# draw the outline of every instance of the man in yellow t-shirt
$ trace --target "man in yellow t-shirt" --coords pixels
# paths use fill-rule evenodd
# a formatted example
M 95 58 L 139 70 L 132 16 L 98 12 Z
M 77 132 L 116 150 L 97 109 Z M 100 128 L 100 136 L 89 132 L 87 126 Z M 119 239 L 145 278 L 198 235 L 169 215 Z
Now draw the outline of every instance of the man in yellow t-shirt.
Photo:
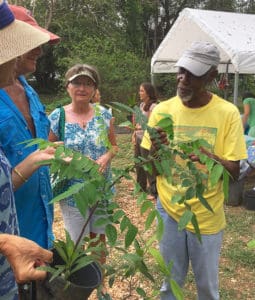
M 177 75 L 177 95 L 169 100 L 162 102 L 155 107 L 150 117 L 148 125 L 153 128 L 157 125 L 163 114 L 172 114 L 174 129 L 174 140 L 179 141 L 187 141 L 196 138 L 202 138 L 209 143 L 210 149 L 204 150 L 207 155 L 221 163 L 234 178 L 238 178 L 239 172 L 239 161 L 247 157 L 240 114 L 235 106 L 207 90 L 207 86 L 212 82 L 217 75 L 217 67 L 220 61 L 219 51 L 213 44 L 206 42 L 196 42 L 191 45 L 190 49 L 186 50 L 175 66 L 179 67 Z M 177 193 L 177 187 L 172 184 L 161 174 L 157 179 L 158 198 L 157 207 L 164 221 L 165 229 L 163 237 L 160 243 L 160 250 L 166 263 L 173 261 L 172 275 L 179 285 L 183 285 L 188 269 L 190 260 L 196 281 L 199 300 L 219 300 L 218 268 L 223 232 L 226 223 L 223 204 L 224 198 L 221 181 L 215 187 L 207 189 L 203 196 L 212 207 L 213 212 L 206 209 L 196 197 L 188 201 L 192 211 L 196 215 L 201 233 L 203 243 L 199 242 L 194 232 L 193 224 L 189 223 L 184 231 L 178 231 L 178 222 L 185 209 L 185 205 L 171 202 L 172 197 Z M 161 300 L 175 300 L 167 279 L 161 287 Z M 154 143 L 150 139 L 147 131 L 142 142 L 142 147 L 155 150 Z M 159 131 L 162 142 L 166 136 L 163 131 Z M 198 160 L 195 154 L 191 159 Z

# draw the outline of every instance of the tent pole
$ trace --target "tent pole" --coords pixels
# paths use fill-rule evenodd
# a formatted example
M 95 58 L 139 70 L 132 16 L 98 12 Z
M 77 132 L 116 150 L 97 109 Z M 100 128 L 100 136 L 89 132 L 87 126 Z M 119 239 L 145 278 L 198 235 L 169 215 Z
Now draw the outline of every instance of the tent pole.
M 237 72 L 235 73 L 234 84 L 234 103 L 237 107 L 238 97 L 238 89 L 239 73 Z
M 154 87 L 155 85 L 155 78 L 154 73 L 151 73 L 151 82 Z

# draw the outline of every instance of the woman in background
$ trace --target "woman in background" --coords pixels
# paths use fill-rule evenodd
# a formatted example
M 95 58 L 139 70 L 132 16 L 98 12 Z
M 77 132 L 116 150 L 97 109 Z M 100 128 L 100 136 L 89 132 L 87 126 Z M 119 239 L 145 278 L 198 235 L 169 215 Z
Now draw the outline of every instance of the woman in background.
M 157 99 L 155 87 L 149 82 L 145 82 L 140 85 L 139 90 L 139 96 L 141 101 L 140 108 L 143 115 L 148 119 L 152 111 L 157 103 Z M 147 192 L 150 199 L 152 200 L 157 198 L 156 182 L 156 178 L 152 175 L 145 171 L 144 168 L 140 166 L 136 168 L 137 182 L 141 187 L 142 191 Z M 132 140 L 135 146 L 135 158 L 142 157 L 146 158 L 150 152 L 140 146 L 144 133 L 141 127 L 141 125 L 134 120 L 135 130 L 133 135 Z M 149 185 L 147 190 L 147 184 Z
M 99 84 L 99 76 L 95 68 L 89 65 L 83 64 L 77 64 L 70 68 L 65 75 L 67 91 L 71 99 L 71 103 L 63 107 L 65 115 L 64 134 L 64 143 L 66 147 L 79 152 L 95 161 L 99 166 L 99 171 L 105 175 L 107 180 L 111 180 L 110 162 L 117 150 L 117 146 L 112 121 L 112 116 L 109 111 L 98 103 L 91 103 Z M 68 231 L 73 241 L 77 241 L 82 228 L 85 222 L 84 218 L 77 208 L 74 197 L 70 197 L 61 201 L 60 205 L 66 230 Z M 89 235 L 91 239 L 99 236 L 99 240 L 105 244 L 105 226 L 95 226 L 94 224 L 98 217 L 94 213 L 84 235 Z M 60 121 L 60 108 L 56 108 L 49 116 L 51 123 L 51 131 L 49 137 L 49 141 L 58 141 L 60 138 L 59 133 Z M 101 253 L 100 262 L 105 264 L 105 253 Z M 111 145 L 111 150 L 108 145 L 101 135 L 106 136 Z M 71 183 L 78 182 L 74 178 Z
M 243 104 L 244 112 L 242 116 L 242 119 L 244 130 L 245 133 L 250 136 L 255 137 L 255 95 L 252 93 L 248 91 L 243 94 L 243 100 L 242 98 Z
M 99 103 L 100 105 L 101 99 L 101 95 L 99 89 L 96 89 L 95 93 L 92 99 L 91 98 L 91 103 Z

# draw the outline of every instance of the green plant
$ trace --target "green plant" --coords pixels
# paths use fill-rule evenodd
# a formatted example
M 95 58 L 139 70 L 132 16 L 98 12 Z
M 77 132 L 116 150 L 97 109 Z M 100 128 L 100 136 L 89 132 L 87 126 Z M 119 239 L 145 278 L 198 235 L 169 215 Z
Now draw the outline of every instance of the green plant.
M 254 249 L 255 247 L 255 240 L 252 240 L 247 243 L 249 244 L 247 244 L 249 248 Z
M 127 104 L 130 108 L 134 108 L 137 102 L 136 98 L 136 94 L 135 93 L 131 95 L 127 100 Z
M 152 202 L 147 200 L 145 194 L 140 192 L 140 188 L 136 184 L 135 193 L 141 214 L 145 214 L 146 218 L 143 231 L 139 231 L 126 214 L 113 199 L 112 186 L 120 182 L 122 178 L 132 179 L 131 174 L 139 163 L 151 173 L 154 165 L 159 174 L 163 174 L 174 183 L 176 179 L 172 171 L 178 172 L 181 186 L 180 193 L 171 200 L 185 205 L 186 210 L 180 220 L 179 225 L 180 230 L 184 229 L 189 222 L 193 223 L 198 239 L 200 240 L 199 224 L 197 222 L 196 216 L 192 211 L 188 201 L 195 195 L 207 209 L 212 210 L 203 196 L 208 180 L 213 187 L 223 175 L 225 191 L 227 191 L 228 175 L 221 165 L 200 152 L 200 147 L 209 147 L 205 140 L 195 140 L 188 143 L 175 143 L 173 139 L 173 123 L 170 115 L 164 115 L 158 125 L 168 133 L 169 145 L 160 145 L 156 156 L 150 156 L 146 159 L 141 158 L 137 159 L 130 165 L 119 168 L 113 168 L 113 182 L 108 182 L 103 175 L 99 173 L 98 166 L 95 162 L 79 153 L 66 148 L 62 146 L 58 146 L 55 153 L 55 158 L 46 163 L 50 164 L 52 173 L 58 173 L 59 179 L 70 179 L 75 178 L 79 182 L 73 183 L 68 190 L 52 200 L 54 203 L 70 196 L 74 197 L 77 206 L 84 218 L 88 208 L 93 208 L 89 218 L 95 210 L 101 216 L 96 225 L 106 225 L 107 249 L 114 248 L 119 254 L 121 259 L 116 263 L 103 265 L 106 271 L 105 275 L 109 280 L 109 285 L 112 286 L 117 276 L 130 279 L 139 272 L 149 279 L 154 287 L 153 295 L 158 297 L 159 289 L 155 280 L 155 273 L 168 278 L 173 291 L 177 299 L 183 299 L 182 291 L 171 277 L 171 270 L 172 264 L 166 265 L 155 245 L 160 239 L 164 230 L 162 221 Z M 71 241 L 67 232 L 65 241 L 55 241 L 57 250 L 65 262 L 65 266 L 57 266 L 54 270 L 47 267 L 48 271 L 52 272 L 54 277 L 64 272 L 67 279 L 73 271 L 97 258 L 95 253 L 101 253 L 102 247 L 93 248 L 87 239 L 82 240 L 83 233 L 89 221 L 85 221 L 76 245 Z M 143 130 L 147 129 L 153 138 L 158 139 L 157 131 L 147 126 L 146 121 L 138 107 L 131 108 L 123 104 L 115 103 L 116 107 L 131 112 L 142 125 Z M 195 153 L 207 168 L 206 172 L 198 168 L 189 157 L 190 153 Z M 37 143 L 43 148 L 54 144 L 36 139 L 29 144 Z M 149 257 L 153 258 L 158 271 L 150 270 L 150 266 L 147 262 Z M 148 240 L 143 239 L 143 233 L 154 227 L 154 232 Z M 137 293 L 145 299 L 149 299 L 144 289 L 136 288 Z M 86 243 L 86 260 L 81 257 L 82 250 L 79 246 Z M 176 160 L 177 155 L 187 162 L 185 166 Z M 123 235 L 123 242 L 119 237 Z M 104 202 L 108 202 L 107 207 Z
M 66 237 L 65 242 L 60 240 L 54 241 L 54 248 L 58 253 L 65 263 L 66 264 L 60 265 L 56 269 L 49 266 L 43 268 L 48 271 L 52 273 L 51 281 L 55 279 L 57 276 L 62 275 L 67 283 L 66 288 L 69 284 L 68 278 L 69 279 L 71 275 L 79 269 L 86 266 L 94 261 L 93 257 L 85 255 L 83 247 L 75 245 L 71 239 L 69 233 L 65 230 L 65 235 Z

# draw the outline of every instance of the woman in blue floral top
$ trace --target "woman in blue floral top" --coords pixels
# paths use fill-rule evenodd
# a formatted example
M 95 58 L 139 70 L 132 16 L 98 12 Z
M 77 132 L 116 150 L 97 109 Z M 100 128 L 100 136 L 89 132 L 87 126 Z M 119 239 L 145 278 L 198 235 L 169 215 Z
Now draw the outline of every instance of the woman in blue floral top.
M 91 66 L 83 64 L 77 64 L 68 70 L 66 74 L 66 89 L 71 99 L 71 103 L 63 107 L 65 112 L 64 141 L 65 146 L 73 150 L 78 151 L 97 162 L 99 166 L 99 171 L 103 173 L 110 180 L 111 178 L 110 163 L 117 149 L 116 140 L 114 132 L 112 117 L 111 113 L 106 109 L 98 104 L 92 104 L 91 101 L 95 93 L 99 83 L 99 76 L 95 68 Z M 76 241 L 85 222 L 84 218 L 80 213 L 73 198 L 70 197 L 61 201 L 60 205 L 62 212 L 65 227 L 74 241 Z M 56 141 L 60 140 L 59 133 L 60 108 L 56 108 L 50 115 L 49 118 L 51 122 L 51 131 L 49 137 L 49 141 Z M 94 214 L 87 229 L 85 236 L 89 234 L 91 239 L 99 235 L 100 241 L 105 244 L 105 227 L 94 226 L 97 216 Z M 105 263 L 105 255 L 103 252 L 101 258 L 101 263 Z M 110 141 L 111 147 L 108 147 Z

